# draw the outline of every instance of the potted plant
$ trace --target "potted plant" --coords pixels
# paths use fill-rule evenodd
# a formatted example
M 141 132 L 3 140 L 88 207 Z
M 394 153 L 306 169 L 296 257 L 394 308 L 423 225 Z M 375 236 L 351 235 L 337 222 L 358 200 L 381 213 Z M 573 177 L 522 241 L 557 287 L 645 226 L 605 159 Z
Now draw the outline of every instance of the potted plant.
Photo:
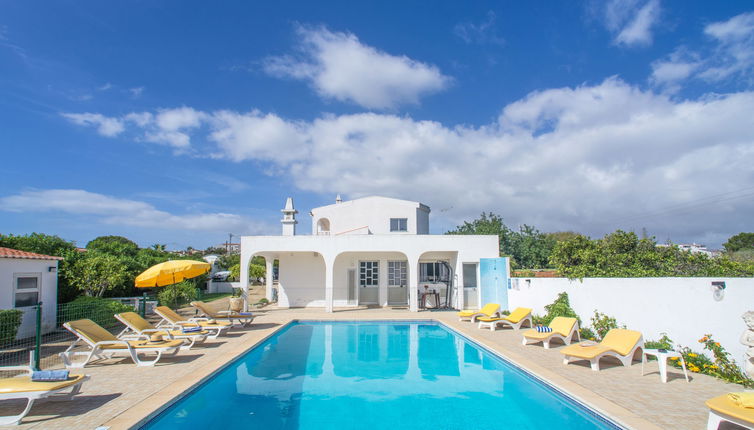
M 242 297 L 242 290 L 239 288 L 234 288 L 233 294 L 229 300 L 229 311 L 236 313 L 243 311 L 244 301 Z

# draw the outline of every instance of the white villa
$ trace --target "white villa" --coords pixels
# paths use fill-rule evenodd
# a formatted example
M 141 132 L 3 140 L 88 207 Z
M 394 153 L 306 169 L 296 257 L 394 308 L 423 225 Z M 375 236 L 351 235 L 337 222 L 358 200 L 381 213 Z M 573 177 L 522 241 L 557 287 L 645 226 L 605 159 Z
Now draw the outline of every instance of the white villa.
M 352 307 L 364 305 L 406 307 L 415 312 L 421 306 L 462 308 L 478 306 L 481 301 L 496 300 L 508 302 L 504 292 L 508 282 L 508 260 L 500 257 L 498 237 L 493 235 L 429 235 L 429 207 L 421 203 L 377 196 L 343 202 L 338 195 L 336 204 L 311 209 L 312 235 L 296 235 L 297 212 L 291 198 L 287 199 L 282 215 L 282 236 L 245 236 L 241 238 L 241 285 L 248 289 L 248 266 L 253 256 L 263 256 L 266 262 L 266 296 L 271 301 L 273 297 L 273 263 L 278 260 L 278 281 L 277 298 L 279 307 L 324 307 L 329 313 L 336 307 Z

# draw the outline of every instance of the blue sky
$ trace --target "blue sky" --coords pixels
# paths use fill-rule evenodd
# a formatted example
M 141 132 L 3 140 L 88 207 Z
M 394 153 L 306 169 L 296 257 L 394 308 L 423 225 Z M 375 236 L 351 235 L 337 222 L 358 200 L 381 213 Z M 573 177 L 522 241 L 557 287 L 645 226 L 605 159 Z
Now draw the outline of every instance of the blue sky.
M 155 1 L 131 2 L 0 2 L 0 137 L 4 154 L 0 180 L 0 232 L 19 234 L 44 231 L 82 244 L 101 234 L 123 234 L 144 246 L 166 242 L 170 248 L 203 247 L 224 241 L 228 234 L 279 234 L 280 207 L 290 195 L 300 212 L 300 232 L 310 232 L 309 208 L 332 203 L 337 192 L 346 199 L 375 194 L 420 201 L 432 207 L 432 232 L 440 233 L 487 210 L 501 214 L 509 225 L 530 224 L 544 231 L 574 230 L 597 237 L 619 228 L 649 232 L 661 241 L 702 242 L 715 248 L 736 232 L 754 230 L 754 91 L 754 8 L 749 1 L 699 2 L 656 0 L 618 0 L 585 2 L 427 2 L 287 2 L 283 3 Z

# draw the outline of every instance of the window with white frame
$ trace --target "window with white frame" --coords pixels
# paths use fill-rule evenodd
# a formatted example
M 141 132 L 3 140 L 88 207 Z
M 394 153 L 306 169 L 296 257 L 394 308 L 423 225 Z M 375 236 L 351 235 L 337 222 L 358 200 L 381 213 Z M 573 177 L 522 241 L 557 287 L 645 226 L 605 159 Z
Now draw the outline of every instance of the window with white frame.
M 391 218 L 390 221 L 390 231 L 393 232 L 407 232 L 407 218 Z
M 388 261 L 388 286 L 405 286 L 407 283 L 407 261 Z
M 33 306 L 39 302 L 39 296 L 41 280 L 41 274 L 37 273 L 21 273 L 17 274 L 14 274 L 14 292 L 15 296 L 14 301 L 15 308 Z
M 360 271 L 359 276 L 360 282 L 360 286 L 365 287 L 378 287 L 379 271 L 379 261 L 360 261 Z
M 477 288 L 477 263 L 463 263 L 463 284 L 464 288 Z

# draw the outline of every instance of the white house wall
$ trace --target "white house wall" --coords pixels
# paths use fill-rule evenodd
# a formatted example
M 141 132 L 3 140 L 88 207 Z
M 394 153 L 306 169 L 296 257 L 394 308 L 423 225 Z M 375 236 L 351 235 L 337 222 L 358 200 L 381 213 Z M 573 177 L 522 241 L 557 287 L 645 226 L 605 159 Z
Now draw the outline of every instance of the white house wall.
M 280 277 L 281 289 L 289 288 L 291 294 L 279 295 L 279 306 L 326 306 L 327 296 L 323 296 L 319 293 L 325 290 L 326 279 L 324 274 L 313 277 L 305 274 L 309 268 L 317 270 L 313 263 L 314 257 L 291 258 L 290 253 L 300 252 L 312 256 L 314 252 L 322 256 L 320 267 L 324 270 L 329 270 L 332 277 L 333 305 L 341 306 L 343 302 L 335 302 L 347 299 L 347 269 L 350 262 L 342 264 L 335 259 L 346 253 L 396 253 L 404 255 L 409 264 L 409 294 L 418 294 L 418 263 L 420 259 L 437 260 L 451 256 L 450 263 L 454 268 L 457 276 L 455 282 L 460 289 L 463 284 L 461 263 L 466 262 L 478 263 L 481 258 L 493 258 L 499 255 L 497 235 L 478 236 L 450 235 L 358 235 L 326 236 L 306 235 L 304 236 L 246 236 L 241 239 L 242 256 L 241 285 L 248 286 L 248 266 L 253 255 L 263 255 L 280 259 Z M 386 303 L 386 290 L 380 296 L 380 303 Z M 383 270 L 381 265 L 381 279 L 386 277 L 386 262 Z M 290 299 L 295 295 L 300 304 L 291 304 Z M 325 303 L 317 302 L 324 297 Z M 312 288 L 319 292 L 307 291 Z M 454 253 L 455 261 L 451 260 Z
M 362 227 L 368 227 L 370 234 L 429 234 L 429 208 L 416 202 L 380 197 L 369 197 L 361 199 L 354 200 L 312 209 L 312 231 L 317 233 L 317 224 L 320 219 L 325 218 L 329 220 L 330 226 L 330 234 L 363 234 L 367 231 Z M 407 218 L 407 232 L 390 232 L 390 218 Z
M 57 260 L 44 260 L 0 258 L 0 309 L 13 309 L 15 305 L 15 295 L 14 274 L 40 274 L 40 291 L 39 300 L 43 303 L 42 310 L 42 328 L 43 334 L 52 331 L 55 327 L 57 315 Z M 25 312 L 17 334 L 18 339 L 35 336 L 36 314 L 34 307 L 17 308 Z M 49 267 L 56 267 L 54 272 L 49 271 Z
M 325 273 L 324 261 L 321 255 L 310 252 L 284 253 L 279 256 L 279 279 L 278 302 L 280 307 L 325 307 L 324 287 L 325 279 Z
M 687 346 L 695 350 L 703 350 L 697 340 L 706 334 L 712 334 L 741 364 L 745 348 L 739 342 L 739 338 L 746 327 L 741 317 L 744 312 L 754 310 L 754 279 L 750 278 L 586 278 L 582 281 L 570 281 L 564 278 L 514 278 L 508 296 L 510 308 L 531 307 L 536 314 L 545 315 L 544 306 L 552 303 L 559 293 L 568 292 L 571 306 L 587 326 L 595 310 L 616 318 L 618 323 L 642 332 L 645 339 L 658 340 L 665 332 L 678 345 Z M 725 281 L 726 287 L 722 301 L 713 299 L 712 281 Z

